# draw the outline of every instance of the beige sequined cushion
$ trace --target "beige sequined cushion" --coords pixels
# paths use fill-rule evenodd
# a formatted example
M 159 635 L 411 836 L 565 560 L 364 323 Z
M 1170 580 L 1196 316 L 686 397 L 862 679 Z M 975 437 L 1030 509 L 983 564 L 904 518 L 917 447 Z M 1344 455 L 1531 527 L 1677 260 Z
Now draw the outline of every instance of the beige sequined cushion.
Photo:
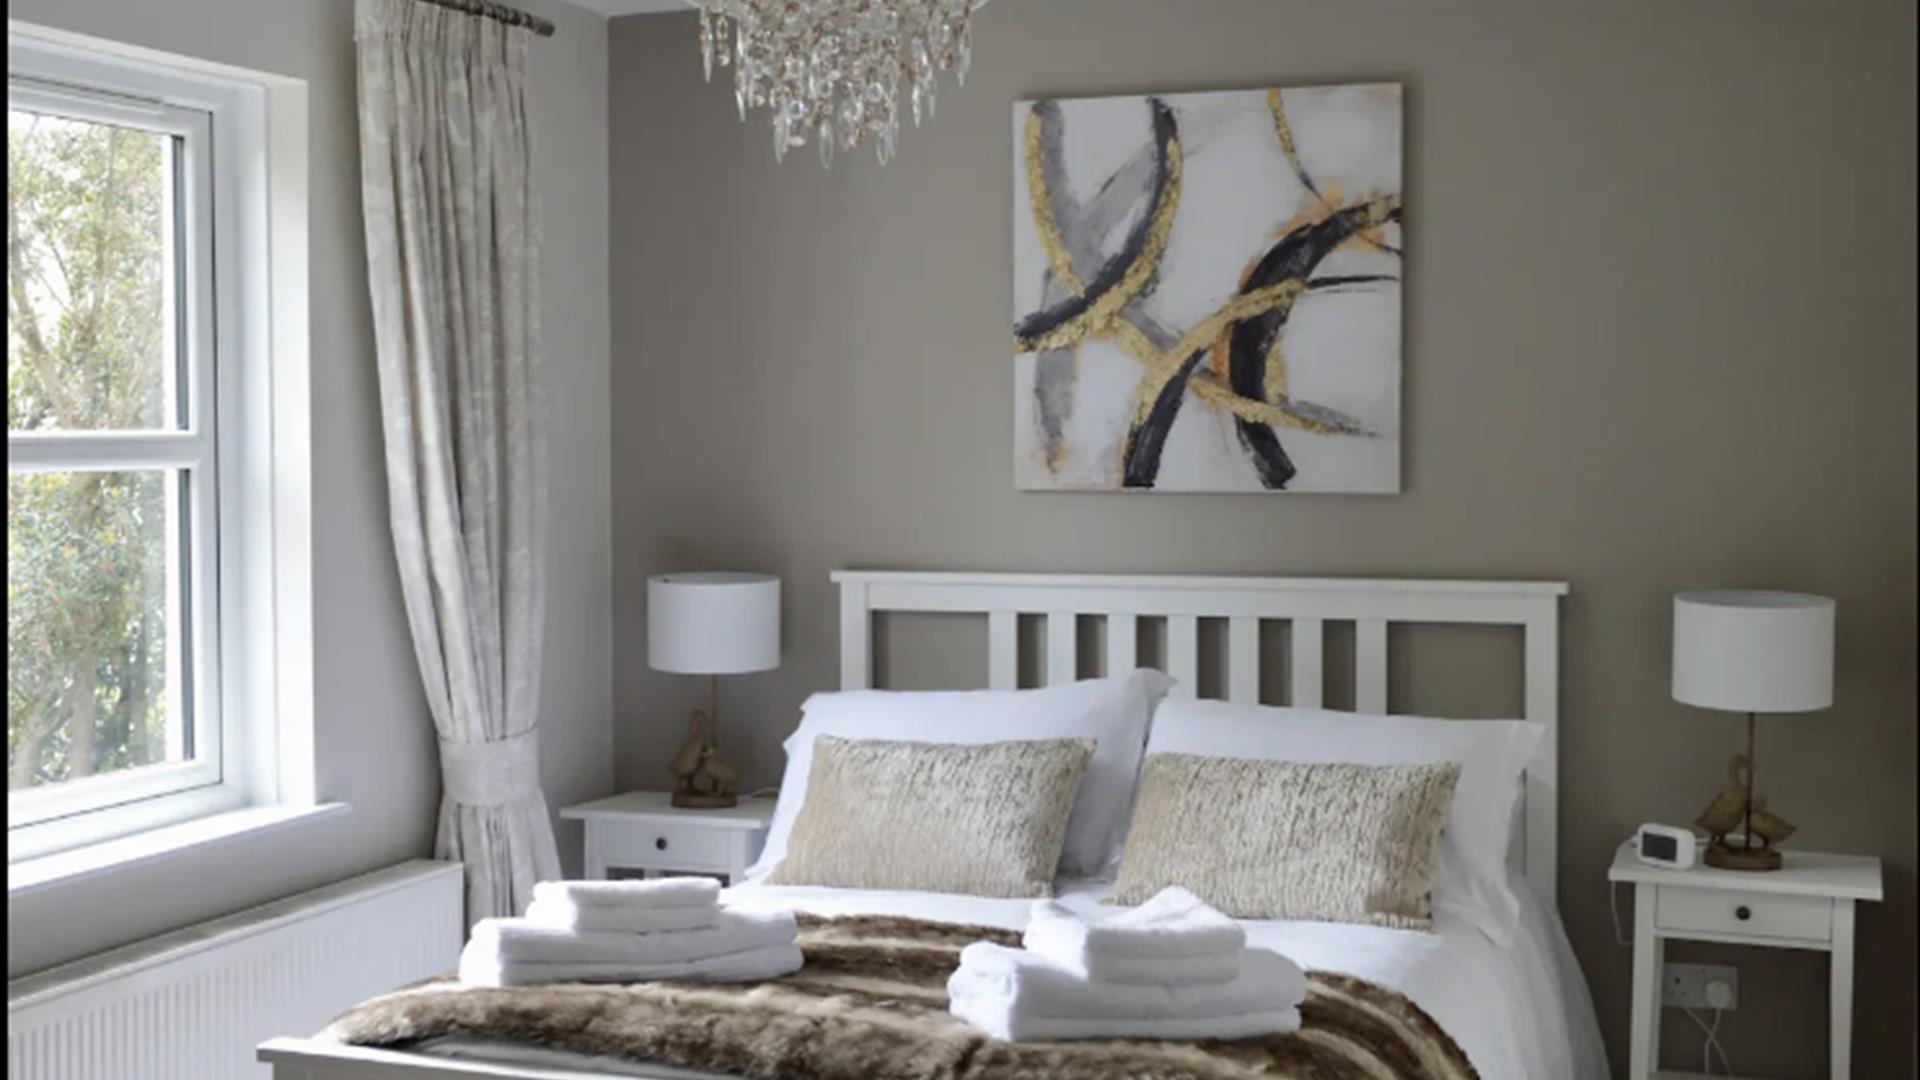
M 1234 917 L 1324 920 L 1423 929 L 1431 925 L 1430 895 L 1438 842 L 1460 769 L 1459 763 L 1395 766 L 1302 763 L 1164 753 L 1148 755 L 1114 893 L 1117 904 L 1139 904 L 1169 885 L 1182 885 Z
M 821 735 L 815 739 L 805 798 L 788 841 L 786 854 L 765 879 L 767 883 L 962 893 L 995 897 L 1050 897 L 1072 803 L 1095 746 L 1092 739 L 1016 741 L 964 745 L 875 740 L 850 740 Z

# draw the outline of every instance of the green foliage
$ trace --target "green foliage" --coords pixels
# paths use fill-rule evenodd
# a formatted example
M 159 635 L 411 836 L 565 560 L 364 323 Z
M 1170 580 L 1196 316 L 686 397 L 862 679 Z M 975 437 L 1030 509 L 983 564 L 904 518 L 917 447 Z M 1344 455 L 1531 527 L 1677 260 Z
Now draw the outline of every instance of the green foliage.
M 150 429 L 172 425 L 168 357 L 170 139 L 145 132 L 11 112 L 8 127 L 8 432 Z M 8 477 L 8 731 L 9 791 L 162 760 L 166 756 L 167 538 L 172 481 L 162 469 L 119 472 L 12 473 Z

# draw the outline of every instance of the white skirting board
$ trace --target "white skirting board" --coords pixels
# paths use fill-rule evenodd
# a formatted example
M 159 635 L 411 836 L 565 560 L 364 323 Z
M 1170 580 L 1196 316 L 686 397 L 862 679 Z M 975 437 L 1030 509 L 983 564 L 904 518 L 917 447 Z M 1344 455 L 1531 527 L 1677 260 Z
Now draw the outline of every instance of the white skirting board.
M 459 864 L 415 860 L 15 980 L 8 983 L 7 1077 L 16 1080 L 262 1080 L 270 1070 L 255 1061 L 255 1044 L 273 1036 L 311 1033 L 363 998 L 454 968 L 465 932 L 463 874 Z

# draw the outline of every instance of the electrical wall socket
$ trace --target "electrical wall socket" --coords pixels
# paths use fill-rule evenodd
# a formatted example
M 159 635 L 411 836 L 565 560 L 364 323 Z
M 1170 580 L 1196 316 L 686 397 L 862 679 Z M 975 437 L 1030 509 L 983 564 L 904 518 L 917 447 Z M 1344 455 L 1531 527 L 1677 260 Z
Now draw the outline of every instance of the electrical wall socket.
M 1708 986 L 1713 983 L 1723 983 L 1728 987 L 1729 999 L 1724 1008 L 1729 1011 L 1738 1007 L 1738 975 L 1736 967 L 1719 965 L 1668 963 L 1663 968 L 1662 995 L 1662 1007 L 1709 1009 L 1714 1007 L 1708 996 Z

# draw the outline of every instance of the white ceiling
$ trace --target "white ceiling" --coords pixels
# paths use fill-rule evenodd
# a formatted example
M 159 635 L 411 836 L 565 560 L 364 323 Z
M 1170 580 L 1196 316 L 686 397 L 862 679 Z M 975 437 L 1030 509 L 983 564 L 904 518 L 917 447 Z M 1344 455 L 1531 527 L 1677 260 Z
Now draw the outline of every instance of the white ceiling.
M 689 10 L 691 6 L 690 0 L 566 0 L 577 6 L 608 16 L 613 16 Z

